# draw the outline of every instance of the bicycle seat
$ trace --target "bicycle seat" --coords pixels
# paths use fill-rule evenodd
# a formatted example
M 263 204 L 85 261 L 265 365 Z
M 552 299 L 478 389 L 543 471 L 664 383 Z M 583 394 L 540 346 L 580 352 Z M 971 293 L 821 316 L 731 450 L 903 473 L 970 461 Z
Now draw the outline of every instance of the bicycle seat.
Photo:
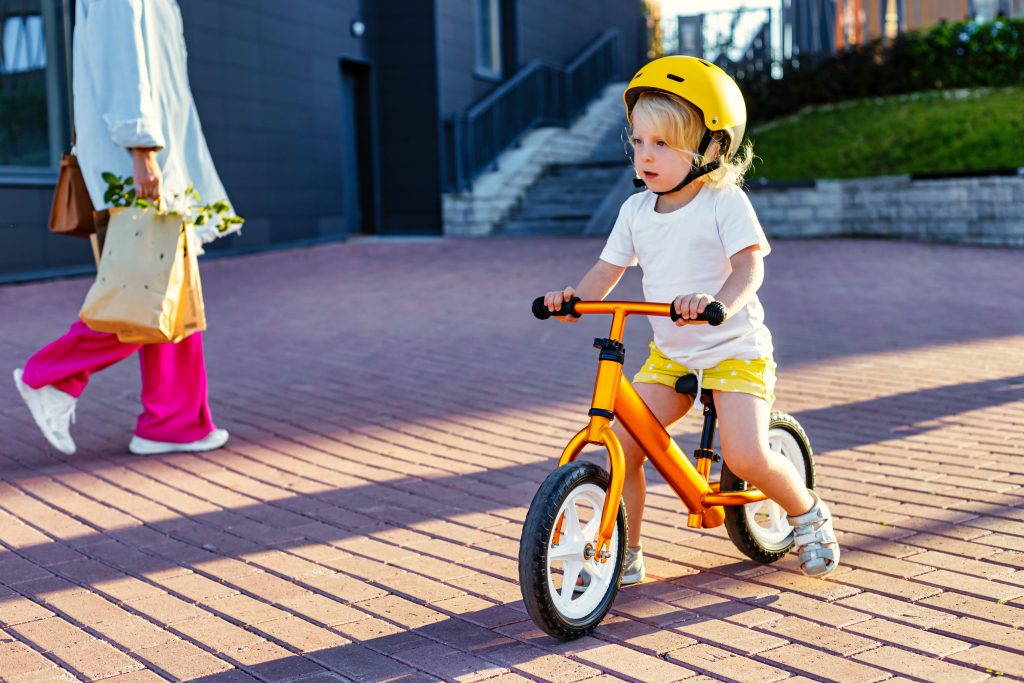
M 695 398 L 697 393 L 698 386 L 697 381 L 697 376 L 693 374 L 688 374 L 679 378 L 675 385 L 675 389 L 678 393 L 691 396 Z M 711 405 L 713 402 L 713 391 L 706 388 L 701 390 L 701 396 L 700 400 L 703 405 Z

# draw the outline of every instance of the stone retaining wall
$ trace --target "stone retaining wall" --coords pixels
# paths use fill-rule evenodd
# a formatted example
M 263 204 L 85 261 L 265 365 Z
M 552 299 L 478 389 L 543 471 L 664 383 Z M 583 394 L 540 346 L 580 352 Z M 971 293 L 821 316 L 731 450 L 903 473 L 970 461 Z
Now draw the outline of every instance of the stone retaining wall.
M 750 198 L 769 237 L 812 237 L 857 236 L 885 237 L 979 245 L 1024 247 L 1024 168 L 1016 175 L 994 175 L 979 177 L 935 179 L 917 179 L 906 175 L 849 180 L 814 181 L 803 186 L 782 183 L 751 187 Z

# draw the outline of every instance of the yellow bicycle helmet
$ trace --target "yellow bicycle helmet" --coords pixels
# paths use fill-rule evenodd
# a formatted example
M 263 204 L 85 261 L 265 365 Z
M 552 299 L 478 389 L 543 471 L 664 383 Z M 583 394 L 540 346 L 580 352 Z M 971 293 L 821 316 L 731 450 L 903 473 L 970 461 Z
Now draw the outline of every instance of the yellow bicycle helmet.
M 679 55 L 660 58 L 649 63 L 635 74 L 623 94 L 627 117 L 630 122 L 634 106 L 642 92 L 657 91 L 672 94 L 690 103 L 701 112 L 707 130 L 698 149 L 698 155 L 703 156 L 717 132 L 725 133 L 720 137 L 721 151 L 719 157 L 723 158 L 738 149 L 746 128 L 746 109 L 743 96 L 734 80 L 718 66 L 699 58 Z M 677 191 L 694 179 L 720 167 L 717 161 L 701 167 L 693 167 L 689 174 L 672 192 Z

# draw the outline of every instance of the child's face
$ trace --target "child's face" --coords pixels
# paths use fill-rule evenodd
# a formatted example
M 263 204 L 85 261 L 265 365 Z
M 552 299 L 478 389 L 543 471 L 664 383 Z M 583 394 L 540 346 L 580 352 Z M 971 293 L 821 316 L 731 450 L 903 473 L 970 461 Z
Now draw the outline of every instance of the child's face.
M 633 129 L 631 141 L 634 149 L 634 165 L 639 177 L 643 179 L 649 189 L 658 193 L 673 189 L 689 172 L 693 154 L 688 152 L 681 152 L 669 147 L 652 124 L 641 115 L 633 115 Z

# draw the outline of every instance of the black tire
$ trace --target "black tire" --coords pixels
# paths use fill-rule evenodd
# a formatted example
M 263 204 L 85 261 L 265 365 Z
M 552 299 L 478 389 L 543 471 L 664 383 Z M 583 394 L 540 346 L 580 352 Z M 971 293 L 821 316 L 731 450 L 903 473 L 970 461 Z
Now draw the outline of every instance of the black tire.
M 792 529 L 786 538 L 770 543 L 765 542 L 760 528 L 752 529 L 747 506 L 725 506 L 725 526 L 729 536 L 736 547 L 748 557 L 758 562 L 767 564 L 777 561 L 790 552 L 794 542 Z M 790 415 L 780 412 L 773 412 L 770 417 L 769 430 L 769 440 L 775 432 L 777 438 L 783 434 L 788 435 L 797 446 L 799 453 L 792 453 L 791 457 L 802 458 L 808 488 L 813 490 L 815 481 L 813 456 L 809 439 L 800 424 Z M 747 489 L 747 483 L 732 472 L 723 461 L 721 480 L 721 491 L 741 491 Z
M 616 523 L 617 540 L 613 538 L 612 574 L 605 593 L 593 609 L 578 618 L 571 618 L 560 611 L 551 596 L 548 577 L 548 562 L 549 543 L 561 508 L 576 488 L 591 483 L 603 491 L 607 491 L 610 476 L 604 469 L 590 462 L 577 461 L 554 470 L 544 481 L 535 495 L 524 523 L 519 554 L 519 570 L 521 591 L 528 612 L 536 624 L 546 633 L 561 640 L 572 640 L 591 634 L 603 619 L 613 603 L 619 588 L 626 544 L 626 518 L 624 508 L 620 500 Z M 592 590 L 599 590 L 599 585 L 594 585 Z

